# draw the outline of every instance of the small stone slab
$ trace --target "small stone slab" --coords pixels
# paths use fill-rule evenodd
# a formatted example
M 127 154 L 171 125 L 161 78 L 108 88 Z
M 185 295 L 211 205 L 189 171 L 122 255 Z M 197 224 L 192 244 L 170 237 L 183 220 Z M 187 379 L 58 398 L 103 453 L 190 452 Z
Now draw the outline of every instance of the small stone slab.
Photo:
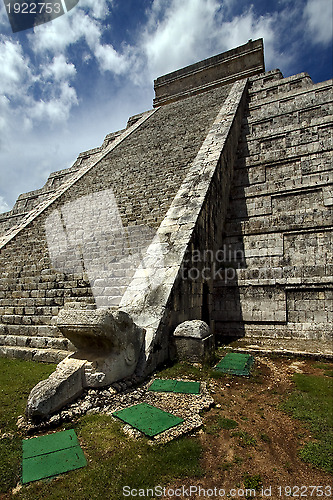
M 183 419 L 146 403 L 142 403 L 114 412 L 112 415 L 131 425 L 133 427 L 142 432 L 149 437 L 153 437 L 162 432 L 183 422 Z
M 254 358 L 250 354 L 238 353 L 227 353 L 221 361 L 216 365 L 215 370 L 225 373 L 236 375 L 245 376 L 249 376 L 252 366 L 254 362 Z
M 23 440 L 22 445 L 23 452 L 22 469 L 22 484 L 58 475 L 87 465 L 83 452 L 79 444 L 75 431 L 71 430 L 59 432 L 44 436 Z
M 156 379 L 151 385 L 148 390 L 156 392 L 167 392 L 193 394 L 200 394 L 200 382 L 185 381 L 181 381 L 170 379 L 164 380 L 166 379 Z

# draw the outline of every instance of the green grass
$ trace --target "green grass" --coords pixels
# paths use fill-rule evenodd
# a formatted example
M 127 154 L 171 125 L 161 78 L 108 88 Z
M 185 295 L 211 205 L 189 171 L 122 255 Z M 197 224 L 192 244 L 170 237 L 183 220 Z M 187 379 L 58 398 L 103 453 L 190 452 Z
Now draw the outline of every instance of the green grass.
M 294 374 L 294 381 L 296 385 L 296 389 L 283 404 L 282 408 L 296 418 L 305 421 L 313 433 L 316 441 L 307 443 L 300 451 L 300 457 L 306 461 L 329 472 L 333 473 L 333 451 L 332 447 L 333 437 L 333 380 L 330 378 L 300 374 Z
M 22 487 L 14 498 L 27 500 L 36 499 L 100 499 L 117 500 L 123 497 L 123 487 L 128 485 L 134 488 L 146 488 L 167 483 L 178 478 L 201 476 L 200 460 L 202 449 L 198 439 L 185 437 L 167 444 L 151 446 L 148 439 L 144 437 L 136 440 L 126 436 L 122 431 L 122 423 L 107 415 L 87 415 L 74 424 L 67 423 L 57 430 L 74 427 L 88 463 L 86 467 L 61 475 L 56 478 L 30 483 Z M 10 492 L 19 482 L 21 470 L 21 448 L 23 435 L 17 431 L 16 422 L 18 415 L 23 413 L 28 395 L 32 387 L 54 370 L 54 365 L 48 365 L 0 358 L 1 381 L 0 402 L 0 411 L 1 433 L 11 433 L 13 437 L 0 440 L 0 494 Z
M 146 437 L 135 440 L 123 434 L 121 423 L 106 415 L 89 415 L 80 419 L 77 425 L 73 425 L 88 462 L 86 467 L 60 476 L 52 481 L 39 481 L 25 486 L 18 495 L 19 499 L 61 499 L 67 498 L 74 499 L 102 499 L 117 500 L 123 497 L 123 487 L 127 486 L 138 489 L 143 488 L 152 488 L 157 485 L 165 484 L 176 478 L 200 476 L 202 472 L 200 466 L 201 447 L 197 439 L 183 438 L 164 445 L 150 446 Z
M 0 409 L 0 429 L 16 430 L 16 423 L 18 415 L 23 414 L 28 396 L 31 390 L 39 381 L 48 377 L 56 368 L 56 364 L 37 363 L 15 359 L 0 358 L 0 377 L 1 382 L 0 391 L 1 404 Z
M 54 371 L 56 365 L 40 363 L 35 363 L 28 361 L 0 358 L 0 436 L 6 434 L 10 436 L 0 439 L 0 493 L 6 491 L 16 485 L 20 476 L 21 444 L 22 436 L 17 431 L 16 423 L 18 416 L 24 413 L 27 400 L 30 391 L 39 381 L 48 377 L 48 375 Z
M 59 430 L 74 427 L 87 460 L 88 466 L 55 478 L 24 485 L 15 496 L 18 500 L 47 499 L 116 499 L 123 498 L 123 486 L 134 488 L 152 488 L 156 485 L 170 484 L 177 479 L 203 477 L 203 472 L 200 466 L 202 448 L 198 439 L 185 437 L 164 445 L 151 446 L 145 437 L 135 440 L 122 433 L 122 424 L 108 416 L 102 415 L 88 415 L 73 423 L 64 424 Z M 47 377 L 54 369 L 52 365 L 0 358 L 1 387 L 0 392 L 0 436 L 7 432 L 7 437 L 0 440 L 0 497 L 9 492 L 19 482 L 21 462 L 21 441 L 24 436 L 16 430 L 17 416 L 23 413 L 30 390 L 39 381 Z M 333 418 L 332 413 L 332 378 L 326 376 L 316 377 L 296 373 L 294 380 L 296 385 L 295 390 L 284 404 L 284 409 L 296 417 L 305 421 L 310 426 L 315 440 L 307 444 L 300 452 L 301 458 L 332 473 L 333 464 L 331 447 Z M 174 378 L 190 377 L 199 380 L 209 380 L 211 373 L 216 374 L 210 366 L 194 366 L 184 363 L 178 363 L 162 371 L 158 376 Z M 211 434 L 219 433 L 221 429 L 231 430 L 237 426 L 236 421 L 219 416 L 208 416 L 205 431 Z M 257 440 L 248 432 L 237 429 L 230 434 L 238 439 L 239 444 L 243 447 L 256 447 Z M 245 479 L 247 487 L 260 482 L 260 477 L 250 476 Z M 237 463 L 236 457 L 231 463 L 223 462 L 220 466 L 220 470 L 227 470 Z M 269 437 L 263 433 L 258 438 L 267 442 Z
M 243 461 L 243 459 L 239 457 L 236 456 L 232 461 L 226 461 L 228 460 L 223 461 L 221 465 L 218 468 L 223 471 L 225 471 L 229 470 L 235 466 L 236 465 L 240 465 Z
M 207 434 L 218 435 L 220 431 L 220 430 L 225 429 L 223 430 L 228 430 L 236 428 L 239 425 L 236 421 L 229 419 L 223 417 L 219 415 L 216 416 L 208 418 L 205 427 L 205 431 Z
M 244 487 L 251 490 L 252 489 L 257 491 L 262 485 L 262 480 L 260 475 L 258 474 L 251 476 L 249 474 L 245 474 L 244 477 Z
M 249 433 L 246 431 L 236 431 L 231 434 L 232 437 L 238 437 L 239 444 L 243 447 L 245 447 L 256 446 L 257 442 L 255 438 Z
M 268 443 L 272 442 L 271 441 L 270 437 L 265 433 L 261 433 L 260 435 L 260 439 L 265 442 Z
M 324 370 L 325 373 L 323 374 L 326 376 L 333 377 L 333 363 L 329 362 L 318 362 L 314 364 L 315 367 L 320 369 Z

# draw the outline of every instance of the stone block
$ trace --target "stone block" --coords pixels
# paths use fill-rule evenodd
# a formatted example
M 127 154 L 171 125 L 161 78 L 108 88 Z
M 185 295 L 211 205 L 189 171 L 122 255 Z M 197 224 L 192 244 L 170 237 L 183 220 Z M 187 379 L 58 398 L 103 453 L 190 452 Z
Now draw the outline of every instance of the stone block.
M 86 360 L 75 360 L 67 358 L 58 365 L 57 370 L 46 379 L 38 383 L 31 392 L 28 399 L 26 412 L 27 418 L 45 417 L 60 409 L 63 405 L 72 401 L 80 395 L 83 391 L 83 371 Z
M 193 362 L 199 362 L 208 361 L 212 356 L 215 346 L 214 337 L 211 333 L 208 325 L 204 321 L 198 320 L 192 320 L 190 321 L 186 321 L 177 326 L 173 334 L 173 338 L 174 340 L 178 359 Z

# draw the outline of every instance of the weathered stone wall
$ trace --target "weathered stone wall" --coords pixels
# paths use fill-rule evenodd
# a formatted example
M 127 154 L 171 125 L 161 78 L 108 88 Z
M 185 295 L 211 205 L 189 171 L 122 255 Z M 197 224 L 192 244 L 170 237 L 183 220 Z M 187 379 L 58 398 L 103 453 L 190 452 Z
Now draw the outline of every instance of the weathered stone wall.
M 332 147 L 332 81 L 313 85 L 308 75 L 302 74 L 283 79 L 278 70 L 250 79 L 249 102 L 248 109 L 243 121 L 242 137 L 238 146 L 238 158 L 235 168 L 224 245 L 225 252 L 230 254 L 222 264 L 228 269 L 222 277 L 215 282 L 214 314 L 215 330 L 222 338 L 241 335 L 279 337 L 297 337 L 319 339 L 330 339 L 332 334 Z
M 115 201 L 122 228 L 145 226 L 156 230 L 167 211 L 177 190 L 185 176 L 228 92 L 228 86 L 157 109 L 139 121 L 133 119 L 128 129 L 101 151 L 95 150 L 82 157 L 85 161 L 81 167 L 61 182 L 57 189 L 49 192 L 46 198 L 21 220 L 20 226 L 14 226 L 3 236 L 0 260 L 1 277 L 0 282 L 0 341 L 2 354 L 45 360 L 61 359 L 72 347 L 53 324 L 53 319 L 65 302 L 73 300 L 93 300 L 92 283 L 97 289 L 96 295 L 104 297 L 109 295 L 109 288 L 118 286 L 116 305 L 118 304 L 131 276 L 126 276 L 126 281 L 122 283 L 118 275 L 117 283 L 95 282 L 98 277 L 98 269 L 92 271 L 93 284 L 86 268 L 81 263 L 80 241 L 83 245 L 83 254 L 90 245 L 90 264 L 95 251 L 99 252 L 96 257 L 97 261 L 101 261 L 112 244 L 109 229 L 102 227 L 101 221 L 108 221 L 108 205 L 98 208 L 99 195 L 109 190 Z M 94 196 L 96 226 L 90 242 L 84 237 L 80 240 L 77 234 L 87 222 L 82 215 L 77 218 L 75 204 L 81 199 L 91 200 L 90 196 Z M 67 246 L 60 258 L 50 259 L 46 232 L 53 222 L 65 221 L 54 233 L 63 233 L 67 239 Z M 72 218 L 77 219 L 77 232 L 66 218 L 69 208 Z M 118 262 L 118 268 L 123 278 L 125 273 Z M 115 291 L 114 287 L 110 293 L 114 299 Z M 87 211 L 93 208 L 87 204 Z M 116 242 L 113 250 L 118 248 Z

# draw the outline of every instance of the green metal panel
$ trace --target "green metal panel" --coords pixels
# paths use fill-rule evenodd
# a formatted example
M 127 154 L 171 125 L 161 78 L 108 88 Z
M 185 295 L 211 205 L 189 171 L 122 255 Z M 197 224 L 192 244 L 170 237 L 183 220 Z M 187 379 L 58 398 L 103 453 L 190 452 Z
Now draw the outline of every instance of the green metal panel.
M 23 452 L 22 469 L 22 482 L 23 484 L 45 478 L 50 477 L 82 467 L 86 465 L 86 460 L 83 453 L 74 430 L 69 430 L 29 439 L 23 440 L 22 445 Z
M 80 445 L 62 450 L 54 451 L 54 452 L 23 459 L 22 468 L 22 482 L 23 484 L 64 473 L 79 468 L 86 466 L 86 461 Z
M 152 437 L 162 432 L 183 422 L 182 418 L 178 417 L 146 403 L 142 403 L 114 412 L 113 415 L 115 416 L 147 435 L 147 436 Z
M 177 393 L 198 394 L 200 393 L 200 384 L 199 382 L 185 381 L 178 381 L 175 387 L 174 392 Z
M 23 440 L 22 444 L 23 454 L 23 459 L 40 455 L 79 445 L 77 437 L 74 430 L 70 428 L 70 430 L 58 432 L 34 438 L 28 439 Z
M 254 362 L 254 358 L 251 355 L 242 353 L 227 353 L 221 361 L 216 365 L 215 370 L 234 375 L 249 376 L 252 366 Z
M 177 380 L 167 379 L 168 380 L 160 379 L 156 379 L 151 385 L 148 390 L 150 391 L 163 392 L 173 392 L 174 389 L 177 383 Z
M 148 390 L 150 391 L 163 392 L 185 393 L 192 394 L 200 394 L 200 382 L 185 381 L 169 380 L 156 379 L 151 385 Z

